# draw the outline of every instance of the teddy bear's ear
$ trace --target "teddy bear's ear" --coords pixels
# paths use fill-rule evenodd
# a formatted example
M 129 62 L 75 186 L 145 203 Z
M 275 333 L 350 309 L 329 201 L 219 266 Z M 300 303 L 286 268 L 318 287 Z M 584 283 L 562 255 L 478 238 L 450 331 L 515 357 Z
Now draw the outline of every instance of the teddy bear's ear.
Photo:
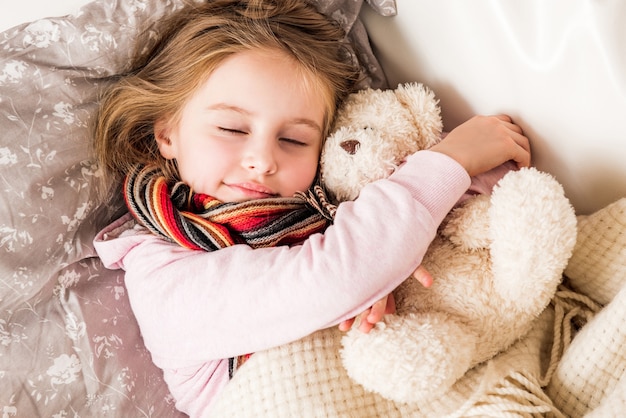
M 398 85 L 395 93 L 400 103 L 408 109 L 412 115 L 414 124 L 420 138 L 424 143 L 424 148 L 429 148 L 440 141 L 443 128 L 440 112 L 439 102 L 432 91 L 421 83 L 408 83 Z

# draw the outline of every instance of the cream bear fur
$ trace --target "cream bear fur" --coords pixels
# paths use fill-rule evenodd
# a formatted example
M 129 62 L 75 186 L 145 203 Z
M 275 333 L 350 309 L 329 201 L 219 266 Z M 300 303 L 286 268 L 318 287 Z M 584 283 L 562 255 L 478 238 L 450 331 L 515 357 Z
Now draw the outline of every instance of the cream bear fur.
M 458 205 L 446 218 L 421 264 L 434 276 L 434 285 L 426 290 L 414 279 L 407 279 L 395 292 L 397 314 L 387 316 L 368 335 L 353 329 L 342 338 L 342 361 L 350 377 L 365 388 L 391 400 L 402 402 L 425 402 L 443 394 L 471 368 L 504 350 L 530 330 L 534 320 L 551 301 L 576 241 L 576 216 L 559 183 L 549 174 L 531 168 L 508 172 L 496 186 L 491 196 L 475 196 Z M 321 176 L 330 194 L 338 202 L 356 198 L 365 184 L 391 174 L 407 155 L 435 144 L 441 137 L 442 126 L 438 104 L 432 92 L 422 84 L 399 85 L 395 90 L 365 90 L 351 95 L 339 113 L 333 133 L 327 139 L 322 155 Z

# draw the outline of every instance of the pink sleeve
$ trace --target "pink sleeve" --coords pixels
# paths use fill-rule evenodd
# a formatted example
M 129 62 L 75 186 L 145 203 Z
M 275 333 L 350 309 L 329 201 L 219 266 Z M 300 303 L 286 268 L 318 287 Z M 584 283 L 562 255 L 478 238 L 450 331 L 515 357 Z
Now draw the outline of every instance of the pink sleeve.
M 303 245 L 253 250 L 241 245 L 209 253 L 186 250 L 149 234 L 136 234 L 123 238 L 95 242 L 105 264 L 125 269 L 129 297 L 146 345 L 151 352 L 155 363 L 162 368 L 184 367 L 207 361 L 258 351 L 289 342 L 358 314 L 399 285 L 418 266 L 442 219 L 471 183 L 466 172 L 455 162 L 442 154 L 423 150 L 410 158 L 391 178 L 367 185 L 358 200 L 340 205 L 335 222 L 325 233 L 312 236 Z M 123 248 L 123 255 L 116 259 L 114 248 Z

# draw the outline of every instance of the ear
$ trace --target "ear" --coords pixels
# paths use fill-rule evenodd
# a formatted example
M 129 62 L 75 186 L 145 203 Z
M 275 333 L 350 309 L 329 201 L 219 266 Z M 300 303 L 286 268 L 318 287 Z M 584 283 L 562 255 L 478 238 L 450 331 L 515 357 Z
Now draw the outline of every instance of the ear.
M 176 158 L 175 148 L 173 143 L 170 138 L 170 134 L 171 130 L 169 126 L 169 122 L 165 119 L 160 119 L 155 122 L 154 127 L 154 136 L 158 147 L 161 154 L 164 158 L 169 160 Z
M 398 85 L 395 93 L 400 103 L 410 111 L 413 117 L 413 121 L 425 148 L 429 148 L 439 142 L 443 127 L 440 112 L 439 102 L 432 90 L 420 83 L 408 83 Z

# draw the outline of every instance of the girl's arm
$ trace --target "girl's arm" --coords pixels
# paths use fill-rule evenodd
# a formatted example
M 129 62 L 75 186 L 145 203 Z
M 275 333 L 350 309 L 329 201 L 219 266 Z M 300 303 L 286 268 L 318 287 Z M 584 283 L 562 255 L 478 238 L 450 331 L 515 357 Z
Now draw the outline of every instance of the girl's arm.
M 416 269 L 443 218 L 471 183 L 467 172 L 452 159 L 441 153 L 424 151 L 411 156 L 403 166 L 389 178 L 367 185 L 356 201 L 341 204 L 337 212 L 335 222 L 324 234 L 315 234 L 299 246 L 255 249 L 240 245 L 213 252 L 189 251 L 149 234 L 133 234 L 110 240 L 97 237 L 96 246 L 106 266 L 125 269 L 129 297 L 146 345 L 159 367 L 184 367 L 211 360 L 225 358 L 265 349 L 295 340 L 319 329 L 337 324 L 360 313 L 394 289 Z

